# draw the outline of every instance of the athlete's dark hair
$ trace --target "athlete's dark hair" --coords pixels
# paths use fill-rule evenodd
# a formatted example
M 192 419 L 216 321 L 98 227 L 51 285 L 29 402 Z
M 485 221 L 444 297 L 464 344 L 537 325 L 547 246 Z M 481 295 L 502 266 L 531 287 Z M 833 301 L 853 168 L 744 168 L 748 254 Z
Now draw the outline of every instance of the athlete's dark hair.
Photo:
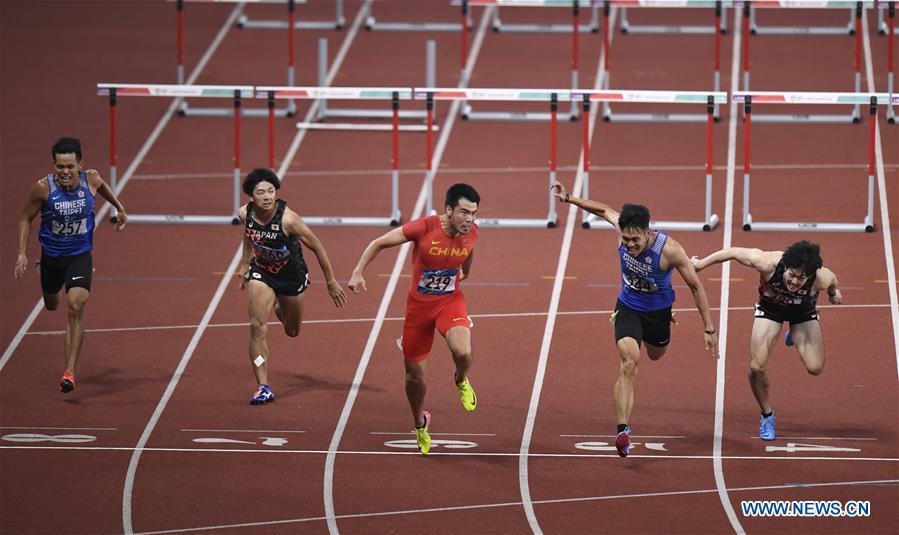
M 265 181 L 270 183 L 274 186 L 276 190 L 280 189 L 281 182 L 276 173 L 270 169 L 264 168 L 256 168 L 249 173 L 243 181 L 242 188 L 245 194 L 249 196 L 252 196 L 253 191 L 259 183 Z
M 470 185 L 462 183 L 458 183 L 450 187 L 447 191 L 445 199 L 445 205 L 453 208 L 457 207 L 461 198 L 464 198 L 476 204 L 480 204 L 480 197 L 476 190 Z
M 618 223 L 620 229 L 624 230 L 629 228 L 644 231 L 649 229 L 650 217 L 650 212 L 646 206 L 637 204 L 625 204 L 620 213 Z
M 786 268 L 800 269 L 806 276 L 811 276 L 822 266 L 823 262 L 820 256 L 820 245 L 803 240 L 790 245 L 785 251 L 781 260 Z
M 80 140 L 72 137 L 61 137 L 54 142 L 51 148 L 51 157 L 55 160 L 57 154 L 67 154 L 74 153 L 78 162 L 82 161 L 82 152 Z

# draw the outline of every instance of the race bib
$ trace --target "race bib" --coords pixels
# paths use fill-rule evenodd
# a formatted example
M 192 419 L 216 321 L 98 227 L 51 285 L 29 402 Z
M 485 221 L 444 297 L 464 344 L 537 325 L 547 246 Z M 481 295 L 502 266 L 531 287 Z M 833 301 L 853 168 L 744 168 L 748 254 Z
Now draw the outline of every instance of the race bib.
M 425 270 L 422 275 L 418 284 L 418 289 L 419 293 L 431 295 L 443 295 L 455 292 L 456 281 L 458 273 L 458 269 L 445 269 L 443 270 Z
M 652 293 L 658 291 L 658 287 L 654 281 L 650 279 L 646 279 L 624 273 L 622 275 L 625 286 L 633 291 L 643 293 Z
M 52 234 L 59 236 L 72 236 L 86 234 L 88 225 L 86 219 L 77 219 L 79 220 L 63 221 L 52 220 Z

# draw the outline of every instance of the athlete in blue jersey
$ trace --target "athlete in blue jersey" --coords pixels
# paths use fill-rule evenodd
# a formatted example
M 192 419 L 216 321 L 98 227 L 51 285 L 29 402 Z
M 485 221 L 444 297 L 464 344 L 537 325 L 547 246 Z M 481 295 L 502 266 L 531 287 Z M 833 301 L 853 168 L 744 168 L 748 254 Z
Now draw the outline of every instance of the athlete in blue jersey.
M 240 270 L 240 288 L 248 287 L 248 308 L 250 323 L 249 353 L 258 386 L 249 403 L 259 405 L 274 401 L 275 396 L 268 382 L 268 365 L 270 354 L 266 340 L 268 319 L 273 309 L 288 337 L 295 337 L 299 335 L 303 313 L 303 294 L 308 285 L 308 272 L 300 247 L 300 242 L 314 252 L 317 258 L 326 282 L 328 292 L 336 307 L 342 307 L 346 302 L 346 294 L 335 277 L 329 260 L 323 245 L 296 212 L 288 208 L 285 201 L 276 198 L 276 192 L 280 187 L 280 179 L 272 170 L 259 168 L 249 172 L 243 183 L 243 190 L 252 200 L 239 209 L 239 218 L 244 224 L 243 254 Z
M 68 323 L 64 340 L 65 370 L 59 385 L 61 392 L 68 393 L 75 389 L 74 375 L 82 344 L 84 331 L 82 319 L 91 288 L 92 274 L 92 240 L 94 228 L 95 197 L 98 193 L 117 210 L 116 229 L 121 231 L 127 223 L 127 216 L 121 203 L 96 170 L 82 168 L 82 154 L 80 140 L 63 136 L 54 143 L 51 150 L 54 172 L 39 180 L 32 188 L 21 215 L 18 227 L 18 253 L 15 268 L 15 278 L 23 277 L 29 261 L 26 253 L 33 219 L 40 213 L 42 220 L 38 238 L 41 247 L 40 276 L 45 308 L 51 311 L 58 309 L 61 289 L 65 288 L 68 314 Z
M 675 296 L 671 282 L 672 269 L 676 269 L 690 289 L 704 325 L 704 345 L 717 359 L 718 341 L 705 292 L 690 260 L 681 245 L 664 233 L 650 228 L 650 213 L 644 205 L 625 204 L 620 213 L 603 203 L 571 196 L 560 182 L 556 181 L 551 186 L 557 198 L 605 219 L 618 231 L 618 254 L 621 266 L 622 285 L 612 320 L 615 326 L 615 337 L 621 365 L 618 379 L 612 392 L 618 425 L 615 446 L 620 456 L 625 457 L 630 453 L 630 431 L 629 424 L 634 402 L 634 388 L 641 351 L 641 343 L 645 344 L 648 357 L 656 361 L 665 354 L 670 341 L 670 325 L 673 321 L 671 309 Z
M 759 272 L 759 297 L 755 310 L 750 346 L 750 360 L 749 382 L 761 412 L 759 435 L 762 440 L 776 440 L 774 411 L 769 397 L 768 363 L 784 322 L 788 322 L 790 326 L 785 338 L 788 347 L 795 345 L 808 373 L 814 376 L 822 374 L 825 362 L 824 342 L 820 324 L 820 315 L 816 305 L 819 293 L 826 290 L 830 304 L 842 304 L 842 298 L 836 275 L 822 264 L 819 245 L 802 240 L 791 245 L 784 251 L 767 251 L 751 248 L 733 247 L 718 251 L 702 259 L 690 258 L 697 272 L 716 264 L 734 260 Z

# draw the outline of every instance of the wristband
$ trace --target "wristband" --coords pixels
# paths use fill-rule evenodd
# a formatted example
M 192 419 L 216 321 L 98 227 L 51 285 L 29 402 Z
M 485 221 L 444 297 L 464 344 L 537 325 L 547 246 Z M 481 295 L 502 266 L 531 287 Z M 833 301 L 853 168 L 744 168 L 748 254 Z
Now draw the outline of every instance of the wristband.
M 705 334 L 710 335 L 712 335 L 716 333 L 717 332 L 713 329 L 714 330 L 704 330 Z
M 563 202 L 568 203 L 570 202 L 570 193 L 566 192 L 563 199 Z

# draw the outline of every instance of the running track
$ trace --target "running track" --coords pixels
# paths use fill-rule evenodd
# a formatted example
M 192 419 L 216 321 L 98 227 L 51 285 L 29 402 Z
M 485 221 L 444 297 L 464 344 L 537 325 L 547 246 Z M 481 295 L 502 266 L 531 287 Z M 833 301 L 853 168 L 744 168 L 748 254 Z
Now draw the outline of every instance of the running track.
M 618 370 L 607 315 L 617 293 L 612 233 L 581 230 L 566 205 L 555 230 L 484 229 L 468 291 L 477 360 L 471 376 L 482 401 L 476 414 L 463 414 L 455 401 L 448 353 L 437 345 L 429 371 L 433 438 L 475 444 L 467 448 L 436 447 L 428 457 L 386 444 L 411 439 L 396 338 L 400 332 L 408 259 L 400 249 L 383 253 L 367 272 L 369 292 L 337 311 L 317 284 L 309 291 L 302 335 L 289 340 L 274 327 L 269 338 L 278 403 L 262 408 L 245 404 L 253 388 L 246 362 L 246 299 L 228 275 L 240 236 L 234 228 L 133 225 L 120 235 L 104 224 L 96 234 L 96 274 L 77 393 L 63 398 L 56 392 L 64 314 L 42 311 L 29 323 L 37 295 L 37 275 L 12 280 L 18 212 L 32 181 L 46 171 L 47 147 L 56 135 L 74 134 L 84 141 L 86 164 L 107 172 L 107 105 L 94 91 L 96 81 L 166 83 L 174 79 L 174 7 L 165 2 L 2 3 L 2 248 L 2 346 L 10 355 L 0 370 L 0 530 L 4 533 L 92 533 L 213 531 L 231 533 L 605 532 L 890 533 L 898 525 L 896 279 L 898 129 L 881 120 L 874 234 L 746 233 L 740 230 L 742 138 L 731 107 L 716 128 L 714 209 L 723 219 L 713 233 L 674 233 L 690 254 L 703 255 L 728 244 L 776 249 L 808 236 L 821 242 L 825 262 L 839 274 L 846 305 L 822 308 L 829 362 L 822 377 L 808 377 L 792 352 L 778 348 L 770 368 L 780 439 L 768 445 L 757 440 L 757 409 L 745 381 L 755 277 L 740 265 L 702 273 L 722 334 L 722 358 L 716 363 L 702 350 L 698 316 L 685 289 L 680 290 L 681 323 L 667 358 L 642 364 L 633 425 L 641 443 L 628 461 L 603 448 L 614 428 L 609 395 Z M 168 101 L 121 99 L 120 172 L 137 163 L 120 196 L 129 212 L 219 213 L 228 203 L 231 131 L 225 120 L 167 119 Z M 863 211 L 867 134 L 850 125 L 755 125 L 753 136 L 753 213 L 757 219 L 855 221 Z M 635 200 L 649 205 L 657 219 L 700 218 L 704 128 L 698 125 L 597 124 L 591 143 L 592 196 L 616 205 Z M 464 179 L 479 188 L 485 218 L 544 215 L 548 125 L 450 121 L 442 104 L 435 192 Z M 313 132 L 299 138 L 290 120 L 278 121 L 278 170 L 287 176 L 281 194 L 303 215 L 366 215 L 386 207 L 389 140 L 380 134 Z M 457 34 L 359 32 L 359 2 L 348 2 L 344 32 L 300 31 L 298 85 L 315 85 L 309 60 L 319 37 L 329 37 L 335 86 L 422 85 L 425 39 L 438 41 L 438 86 L 458 85 Z M 283 83 L 283 37 L 274 32 L 227 29 L 231 6 L 188 5 L 188 74 L 220 34 L 222 41 L 196 75 L 197 83 Z M 565 87 L 569 35 L 495 34 L 485 30 L 483 9 L 475 9 L 472 87 Z M 850 38 L 753 38 L 753 89 L 844 91 L 852 86 Z M 614 35 L 615 86 L 646 89 L 707 89 L 707 38 Z M 870 500 L 868 518 L 752 518 L 740 513 L 740 500 Z M 421 213 L 424 146 L 420 135 L 405 135 L 401 147 L 401 208 L 406 219 Z M 384 229 L 315 228 L 344 279 L 364 246 Z M 378 19 L 456 20 L 444 2 L 377 2 Z M 866 20 L 863 88 L 884 90 L 886 39 L 869 30 Z M 560 125 L 560 179 L 577 184 L 581 123 Z M 599 36 L 583 35 L 580 74 L 582 87 L 594 86 L 603 58 Z M 242 153 L 246 168 L 265 161 L 265 130 L 261 121 L 246 120 Z M 567 10 L 504 10 L 503 21 L 567 20 Z M 724 38 L 723 88 L 731 89 L 741 29 Z M 334 14 L 329 1 L 299 6 L 299 15 L 321 20 Z M 282 8 L 253 6 L 253 16 L 279 18 Z M 844 21 L 841 11 L 821 16 L 829 24 Z

